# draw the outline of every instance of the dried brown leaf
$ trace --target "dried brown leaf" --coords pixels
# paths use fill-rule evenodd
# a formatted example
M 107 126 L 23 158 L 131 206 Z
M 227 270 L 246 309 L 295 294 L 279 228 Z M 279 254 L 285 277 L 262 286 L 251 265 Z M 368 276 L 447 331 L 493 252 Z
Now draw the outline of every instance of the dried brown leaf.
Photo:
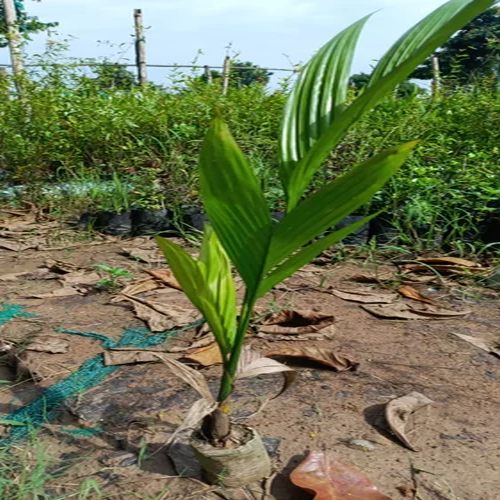
M 15 281 L 22 277 L 30 274 L 30 272 L 20 272 L 16 273 L 12 273 L 1 275 L 0 276 L 0 282 L 13 281 Z
M 0 248 L 16 252 L 18 252 L 26 250 L 30 248 L 35 248 L 31 245 L 27 245 L 23 243 L 17 242 L 17 241 L 5 238 L 0 238 Z
M 191 351 L 182 356 L 182 359 L 186 361 L 195 362 L 205 367 L 222 364 L 223 360 L 218 345 L 214 342 L 209 345 Z
M 401 302 L 397 302 L 393 304 L 384 304 L 364 305 L 360 306 L 365 310 L 378 317 L 386 319 L 415 319 L 419 320 L 426 319 L 431 319 L 435 320 L 466 315 L 470 313 L 470 311 L 458 311 L 450 310 L 436 306 L 425 305 L 426 308 L 418 309 L 408 304 Z
M 341 371 L 352 370 L 356 368 L 358 364 L 343 356 L 337 354 L 332 350 L 323 348 L 308 346 L 303 347 L 291 346 L 282 346 L 266 351 L 265 356 L 270 357 L 276 356 L 290 358 L 306 360 L 311 361 L 336 370 L 337 371 Z
M 160 362 L 160 361 L 154 351 L 126 350 L 127 351 L 114 350 L 104 351 L 104 364 L 107 366 L 112 366 L 129 364 L 133 364 L 153 362 Z
M 260 332 L 287 335 L 294 335 L 311 333 L 315 333 L 333 325 L 334 321 L 334 316 L 315 312 L 311 310 L 284 310 L 280 312 L 272 315 L 263 322 L 259 329 Z
M 87 272 L 83 270 L 80 270 L 64 274 L 60 281 L 64 284 L 75 285 L 95 285 L 101 278 L 99 274 L 95 272 Z
M 152 332 L 156 332 L 168 330 L 178 326 L 181 326 L 191 322 L 196 318 L 196 311 L 193 309 L 185 309 L 175 305 L 167 305 L 157 302 L 147 301 L 129 296 L 124 296 L 133 303 L 135 315 L 147 323 Z
M 135 260 L 150 264 L 159 264 L 164 262 L 164 258 L 160 252 L 157 248 L 150 249 L 135 247 L 123 247 L 122 250 L 125 254 Z
M 420 308 L 416 308 L 416 307 L 408 303 L 408 307 L 414 312 L 425 317 L 436 319 L 444 319 L 452 317 L 464 316 L 472 312 L 469 310 L 465 310 L 459 311 L 447 309 L 440 306 L 432 305 L 424 305 Z
M 483 339 L 463 334 L 453 332 L 449 332 L 452 334 L 473 345 L 479 348 L 500 358 L 500 344 L 492 341 L 487 341 Z
M 45 262 L 45 265 L 49 271 L 59 274 L 65 274 L 73 272 L 81 269 L 80 267 L 74 264 L 60 260 L 47 259 Z
M 479 263 L 475 262 L 466 259 L 455 257 L 448 256 L 444 257 L 434 257 L 426 258 L 422 257 L 415 260 L 432 266 L 436 264 L 439 265 L 447 265 L 465 267 L 475 268 L 482 267 Z
M 364 303 L 373 304 L 379 303 L 386 304 L 391 303 L 395 301 L 398 295 L 391 293 L 378 293 L 370 291 L 358 290 L 337 290 L 332 288 L 329 289 L 329 293 L 344 300 Z
M 38 294 L 29 296 L 29 298 L 36 298 L 40 299 L 49 298 L 59 298 L 78 295 L 83 295 L 84 293 L 83 291 L 72 286 L 65 286 L 54 291 L 42 294 Z
M 44 352 L 51 353 L 66 353 L 69 348 L 69 342 L 56 336 L 47 335 L 37 337 L 31 342 L 27 345 L 26 349 L 30 351 Z
M 211 392 L 206 379 L 202 373 L 164 354 L 158 353 L 154 354 L 178 377 L 198 392 L 207 402 L 212 403 L 214 402 L 214 398 Z
M 160 281 L 169 286 L 178 290 L 183 290 L 173 274 L 169 269 L 150 269 L 152 270 L 146 270 L 147 274 L 148 273 L 156 279 Z
M 243 350 L 240 357 L 236 373 L 236 378 L 249 378 L 267 374 L 278 373 L 283 373 L 284 379 L 284 384 L 279 392 L 273 399 L 280 395 L 292 384 L 296 377 L 296 373 L 294 369 L 267 357 L 262 357 L 262 355 L 256 351 L 252 350 L 248 345 Z
M 394 273 L 390 271 L 384 271 L 380 272 L 371 274 L 363 274 L 363 273 L 355 275 L 349 278 L 350 281 L 361 283 L 383 283 L 395 281 L 396 277 Z
M 405 433 L 405 428 L 409 418 L 413 413 L 434 402 L 422 394 L 414 391 L 404 396 L 394 399 L 388 403 L 385 408 L 385 417 L 391 431 L 406 447 L 413 451 L 417 451 L 409 441 Z
M 425 296 L 413 287 L 408 285 L 403 285 L 398 288 L 398 292 L 403 296 L 407 298 L 425 303 L 430 304 L 434 304 L 433 300 Z
M 314 500 L 391 500 L 386 495 L 382 494 L 374 484 L 356 468 L 338 461 L 333 457 L 324 452 L 311 451 L 305 459 L 290 473 L 290 480 L 294 485 L 314 494 Z
M 112 303 L 120 302 L 127 299 L 123 295 L 132 297 L 140 294 L 160 288 L 163 286 L 155 280 L 150 278 L 146 278 L 134 282 L 129 284 L 123 288 L 120 295 L 118 295 L 111 300 Z
M 285 341 L 288 342 L 300 342 L 316 340 L 331 340 L 335 338 L 335 333 L 333 330 L 333 325 L 324 329 L 319 333 L 311 333 L 296 335 L 285 334 L 283 335 L 280 334 L 266 333 L 259 332 L 253 336 L 264 339 L 269 342 Z

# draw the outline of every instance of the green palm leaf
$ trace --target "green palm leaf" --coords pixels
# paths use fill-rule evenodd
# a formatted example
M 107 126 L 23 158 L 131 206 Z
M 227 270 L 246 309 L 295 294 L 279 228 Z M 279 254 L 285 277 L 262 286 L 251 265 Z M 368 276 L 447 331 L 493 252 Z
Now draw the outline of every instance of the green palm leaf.
M 416 140 L 397 147 L 389 149 L 354 167 L 349 171 L 310 196 L 286 215 L 284 219 L 274 227 L 274 231 L 266 264 L 266 270 L 268 271 L 328 229 L 368 201 L 386 182 L 404 162 L 416 144 Z
M 208 225 L 205 232 L 199 259 L 195 259 L 179 246 L 167 239 L 158 237 L 157 241 L 183 291 L 195 306 L 203 315 L 210 327 L 216 339 L 222 354 L 223 359 L 226 360 L 234 345 L 236 330 L 236 295 L 229 261 L 215 233 Z
M 285 260 L 271 271 L 263 280 L 257 294 L 258 297 L 265 295 L 269 290 L 291 275 L 303 266 L 307 264 L 321 253 L 326 250 L 369 222 L 377 213 L 366 217 L 328 235 L 315 242 L 308 245 L 302 248 L 297 252 L 292 254 Z
M 200 157 L 200 178 L 201 192 L 207 214 L 225 250 L 249 289 L 256 290 L 262 274 L 270 238 L 272 225 L 270 213 L 256 176 L 222 120 L 216 117 L 206 136 Z
M 324 45 L 302 70 L 297 82 L 286 104 L 282 125 L 280 144 L 281 174 L 282 178 L 287 179 L 295 163 L 301 159 L 314 143 L 335 119 L 341 111 L 346 98 L 352 60 L 360 33 L 369 16 L 367 16 L 352 25 L 337 35 Z M 285 179 L 284 184 L 285 188 L 287 184 Z
M 487 8 L 494 4 L 495 0 L 451 0 L 428 16 L 402 36 L 381 60 L 377 66 L 371 79 L 369 87 L 344 111 L 336 119 L 293 168 L 282 177 L 287 195 L 287 201 L 289 210 L 296 206 L 308 185 L 312 177 L 351 125 L 355 123 L 363 114 L 374 106 L 391 90 L 399 83 L 405 80 L 412 70 L 448 39 L 452 34 Z

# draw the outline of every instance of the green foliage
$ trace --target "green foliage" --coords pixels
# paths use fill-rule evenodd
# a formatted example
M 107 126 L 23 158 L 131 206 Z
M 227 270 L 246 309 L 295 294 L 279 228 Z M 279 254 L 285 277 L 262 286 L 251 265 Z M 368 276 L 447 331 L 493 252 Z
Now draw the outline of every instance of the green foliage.
M 267 85 L 273 73 L 270 72 L 249 61 L 231 60 L 229 83 L 230 86 L 238 88 L 249 86 L 254 84 Z M 210 77 L 213 83 L 221 84 L 222 76 L 222 72 L 215 70 L 210 70 Z M 205 83 L 209 83 L 207 77 L 204 73 L 199 79 Z
M 136 76 L 122 65 L 114 63 L 102 63 L 104 64 L 93 67 L 93 71 L 96 75 L 92 83 L 98 88 L 102 90 L 116 89 L 119 90 L 130 90 L 137 85 Z
M 95 266 L 96 270 L 107 275 L 96 283 L 96 287 L 104 290 L 108 290 L 113 291 L 120 287 L 122 278 L 129 279 L 134 276 L 127 270 L 123 268 L 110 266 L 106 264 L 99 264 Z
M 360 118 L 374 107 L 443 41 L 457 29 L 489 5 L 490 1 L 451 0 L 435 11 L 400 38 L 379 61 L 364 92 L 347 102 L 348 75 L 357 40 L 366 18 L 355 23 L 328 42 L 305 67 L 288 99 L 284 112 L 280 146 L 280 177 L 287 200 L 287 213 L 281 222 L 272 221 L 269 208 L 255 173 L 221 117 L 215 118 L 205 138 L 199 161 L 201 196 L 213 229 L 206 229 L 201 255 L 197 261 L 181 248 L 162 238 L 157 239 L 174 274 L 188 296 L 212 327 L 222 355 L 223 371 L 218 401 L 221 406 L 232 392 L 244 339 L 256 300 L 288 276 L 360 225 L 355 224 L 325 236 L 324 231 L 364 205 L 396 172 L 419 141 L 412 141 L 384 151 L 358 164 L 303 199 L 312 177 L 341 138 Z M 240 314 L 236 317 L 236 300 L 227 253 L 246 286 Z
M 271 92 L 259 84 L 240 88 L 232 87 L 224 98 L 218 85 L 207 85 L 195 78 L 174 74 L 167 89 L 155 87 L 107 88 L 75 67 L 56 67 L 49 64 L 64 59 L 64 46 L 53 45 L 51 52 L 33 60 L 45 67 L 32 73 L 24 88 L 30 107 L 29 114 L 22 102 L 11 97 L 12 79 L 0 79 L 0 195 L 19 183 L 26 186 L 21 199 L 61 213 L 101 210 L 123 211 L 130 207 L 158 209 L 164 206 L 177 210 L 182 206 L 200 206 L 197 158 L 214 107 L 220 109 L 240 148 L 255 171 L 266 200 L 272 210 L 283 210 L 286 204 L 278 174 L 278 144 L 281 113 L 288 93 L 288 85 Z M 418 137 L 423 139 L 403 170 L 368 205 L 357 210 L 360 215 L 386 208 L 393 214 L 403 243 L 424 248 L 439 245 L 439 233 L 454 246 L 453 240 L 474 239 L 478 226 L 488 214 L 491 200 L 498 195 L 498 105 L 493 80 L 483 79 L 466 88 L 443 86 L 441 99 L 435 100 L 425 94 L 411 95 L 402 100 L 389 95 L 378 102 L 374 112 L 366 113 L 347 131 L 342 140 L 328 155 L 323 168 L 314 175 L 307 193 L 316 190 L 352 165 L 360 163 L 383 149 Z M 349 106 L 357 95 L 348 89 L 345 104 Z M 55 183 L 64 187 L 51 189 Z
M 37 17 L 28 15 L 24 7 L 23 2 L 19 0 L 15 0 L 15 5 L 19 30 L 25 40 L 30 40 L 30 35 L 36 33 L 44 31 L 57 26 L 58 22 L 53 22 L 45 23 L 40 21 Z M 5 21 L 5 17 L 3 3 L 0 2 L 0 48 L 7 46 L 7 26 Z
M 499 68 L 500 16 L 498 7 L 492 7 L 481 14 L 465 26 L 454 36 L 447 41 L 436 53 L 439 59 L 440 72 L 441 76 L 459 84 L 466 84 L 480 77 L 491 77 L 497 75 Z M 427 60 L 413 72 L 412 78 L 429 79 L 433 77 L 431 59 Z

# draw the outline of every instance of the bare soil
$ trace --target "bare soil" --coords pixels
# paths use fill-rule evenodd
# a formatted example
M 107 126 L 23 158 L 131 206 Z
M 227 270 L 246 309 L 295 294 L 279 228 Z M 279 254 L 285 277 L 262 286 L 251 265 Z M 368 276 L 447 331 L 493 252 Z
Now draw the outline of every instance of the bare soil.
M 271 400 L 258 412 L 261 402 L 278 392 L 283 380 L 279 374 L 240 381 L 233 399 L 234 418 L 258 430 L 268 446 L 276 473 L 267 483 L 243 490 L 229 491 L 204 484 L 195 469 L 195 478 L 180 477 L 179 465 L 167 453 L 164 444 L 199 396 L 160 363 L 123 365 L 100 384 L 68 402 L 55 419 L 45 425 L 40 436 L 55 459 L 55 468 L 67 467 L 66 472 L 53 480 L 50 487 L 59 494 L 73 492 L 84 478 L 95 477 L 101 484 L 106 498 L 245 498 L 306 499 L 312 496 L 292 485 L 287 476 L 310 450 L 325 450 L 363 471 L 389 498 L 495 500 L 500 490 L 500 437 L 498 433 L 500 402 L 500 359 L 450 334 L 459 333 L 499 343 L 500 314 L 497 295 L 492 290 L 479 288 L 467 281 L 451 279 L 415 287 L 448 308 L 471 311 L 468 315 L 441 320 L 393 320 L 376 318 L 356 304 L 324 292 L 329 287 L 354 289 L 368 286 L 354 283 L 351 278 L 361 272 L 373 271 L 373 262 L 361 258 L 333 265 L 308 266 L 259 303 L 260 310 L 307 309 L 335 316 L 334 334 L 330 340 L 305 341 L 307 345 L 328 348 L 360 364 L 356 370 L 339 372 L 307 363 L 297 366 L 297 380 L 282 396 Z M 116 294 L 89 289 L 86 295 L 51 298 L 29 298 L 62 288 L 58 280 L 24 277 L 2 282 L 1 275 L 37 270 L 50 258 L 91 270 L 98 262 L 130 270 L 135 280 L 146 277 L 145 269 L 163 266 L 135 261 L 123 254 L 122 247 L 140 246 L 154 249 L 154 241 L 143 239 L 101 241 L 99 245 L 70 246 L 66 249 L 44 250 L 43 246 L 18 252 L 0 248 L 0 302 L 21 305 L 36 316 L 15 319 L 0 327 L 0 339 L 22 345 L 37 337 L 58 336 L 70 342 L 67 353 L 34 352 L 29 366 L 38 380 L 26 379 L 0 390 L 0 414 L 5 414 L 33 400 L 43 389 L 68 376 L 88 359 L 106 350 L 94 339 L 54 332 L 58 328 L 98 332 L 117 340 L 126 328 L 145 325 L 136 317 L 129 302 L 109 302 Z M 383 409 L 388 401 L 416 390 L 434 402 L 414 415 L 407 436 L 418 451 L 407 450 L 384 426 Z M 174 305 L 186 304 L 181 292 L 167 289 L 143 293 L 140 297 Z M 304 345 L 304 341 L 275 341 L 249 336 L 248 343 L 261 350 L 292 343 Z M 215 389 L 220 368 L 215 366 L 202 370 Z M 0 379 L 15 379 L 14 367 L 1 366 Z M 71 431 L 97 428 L 102 432 L 86 436 Z M 396 271 L 391 262 L 384 262 L 377 271 Z M 373 291 L 387 291 L 382 284 L 369 285 Z M 181 335 L 192 339 L 194 330 Z M 178 449 L 179 461 L 185 450 Z

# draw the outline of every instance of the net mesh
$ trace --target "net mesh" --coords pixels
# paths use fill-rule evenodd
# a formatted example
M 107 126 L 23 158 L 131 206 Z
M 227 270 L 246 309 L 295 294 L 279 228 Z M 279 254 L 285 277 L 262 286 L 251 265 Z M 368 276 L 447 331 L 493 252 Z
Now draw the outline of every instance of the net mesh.
M 0 440 L 0 446 L 7 446 L 16 441 L 26 438 L 41 425 L 50 421 L 65 401 L 101 383 L 109 375 L 122 367 L 118 366 L 105 366 L 102 353 L 87 360 L 74 372 L 66 378 L 49 387 L 35 400 L 0 418 L 7 422 L 11 422 L 9 435 Z M 200 320 L 182 327 L 155 334 L 145 328 L 129 328 L 125 330 L 117 341 L 98 332 L 87 332 L 60 328 L 55 331 L 63 334 L 84 336 L 100 341 L 104 348 L 123 347 L 130 347 L 145 348 L 160 345 L 173 335 L 193 328 L 201 324 Z M 0 326 L 14 317 L 33 316 L 24 310 L 22 306 L 14 305 L 3 305 L 0 311 Z

